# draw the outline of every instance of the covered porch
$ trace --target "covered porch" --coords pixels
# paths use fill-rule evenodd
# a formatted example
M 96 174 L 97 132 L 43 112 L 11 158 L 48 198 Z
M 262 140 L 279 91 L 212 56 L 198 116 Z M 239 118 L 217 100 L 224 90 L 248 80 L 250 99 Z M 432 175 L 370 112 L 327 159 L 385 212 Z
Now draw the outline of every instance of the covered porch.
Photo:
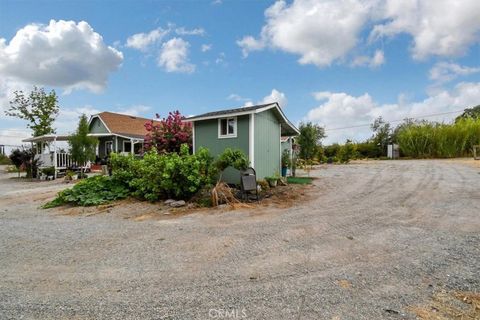
M 66 150 L 57 144 L 62 142 L 66 143 L 70 136 L 68 135 L 61 135 L 49 134 L 22 140 L 22 142 L 31 143 L 32 149 L 36 151 L 35 159 L 39 161 L 39 169 L 51 167 L 55 168 L 55 179 L 57 176 L 59 171 L 68 169 L 77 165 L 72 159 L 70 154 Z
M 57 178 L 58 174 L 67 170 L 73 170 L 81 168 L 89 170 L 96 165 L 107 164 L 108 158 L 111 152 L 123 154 L 141 155 L 143 151 L 143 145 L 144 139 L 139 137 L 115 134 L 94 134 L 88 134 L 97 138 L 98 142 L 96 149 L 96 158 L 93 163 L 89 161 L 84 164 L 79 164 L 74 161 L 68 151 L 68 147 L 67 143 L 71 135 L 60 135 L 52 134 L 29 138 L 22 140 L 22 142 L 31 143 L 32 147 L 36 151 L 35 159 L 39 160 L 39 169 L 53 167 L 55 170 L 55 178 Z

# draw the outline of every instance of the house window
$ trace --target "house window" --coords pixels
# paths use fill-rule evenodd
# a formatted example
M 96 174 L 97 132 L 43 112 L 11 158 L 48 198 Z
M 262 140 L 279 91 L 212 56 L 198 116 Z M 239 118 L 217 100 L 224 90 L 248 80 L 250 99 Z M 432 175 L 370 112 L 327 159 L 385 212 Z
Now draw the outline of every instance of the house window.
M 218 120 L 219 127 L 218 131 L 219 135 L 218 133 L 219 138 L 232 138 L 237 137 L 237 120 L 236 116 L 231 118 L 223 118 Z
M 123 152 L 130 153 L 131 151 L 132 146 L 130 141 L 123 141 Z
M 138 143 L 134 144 L 134 154 L 141 154 L 143 150 L 143 143 Z
M 106 155 L 109 155 L 113 150 L 113 142 L 111 141 L 106 141 L 105 144 L 105 151 Z

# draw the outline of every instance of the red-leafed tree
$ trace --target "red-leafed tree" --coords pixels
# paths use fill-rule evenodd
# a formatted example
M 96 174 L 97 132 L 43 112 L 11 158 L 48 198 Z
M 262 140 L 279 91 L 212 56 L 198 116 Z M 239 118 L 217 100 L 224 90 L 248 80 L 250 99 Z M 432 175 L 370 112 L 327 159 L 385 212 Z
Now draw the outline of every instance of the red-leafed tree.
M 144 142 L 144 148 L 146 151 L 156 149 L 158 153 L 171 152 L 179 152 L 181 145 L 187 143 L 191 148 L 192 144 L 192 130 L 191 123 L 184 121 L 185 117 L 181 115 L 178 110 L 173 112 L 169 112 L 168 118 L 161 118 L 157 113 L 156 116 L 157 120 L 153 120 L 144 124 L 147 131 Z

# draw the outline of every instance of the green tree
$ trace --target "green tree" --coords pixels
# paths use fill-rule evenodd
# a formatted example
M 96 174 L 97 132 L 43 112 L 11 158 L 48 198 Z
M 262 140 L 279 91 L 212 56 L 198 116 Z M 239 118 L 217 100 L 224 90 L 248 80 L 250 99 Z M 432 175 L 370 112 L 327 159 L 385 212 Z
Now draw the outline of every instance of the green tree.
M 374 133 L 371 140 L 377 148 L 379 156 L 385 156 L 387 151 L 387 147 L 391 142 L 392 136 L 390 123 L 387 122 L 381 117 L 376 118 L 371 126 L 371 128 Z
M 470 108 L 466 108 L 462 114 L 455 119 L 455 122 L 457 122 L 463 119 L 467 119 L 470 118 L 476 120 L 476 119 L 480 119 L 480 105 L 477 105 L 477 106 Z
M 55 91 L 53 90 L 48 94 L 46 94 L 43 88 L 34 87 L 34 89 L 27 95 L 22 91 L 14 91 L 14 99 L 10 103 L 10 108 L 4 113 L 7 115 L 29 121 L 27 127 L 33 130 L 33 136 L 38 136 L 55 133 L 55 129 L 53 127 L 53 123 L 58 115 L 59 111 L 58 100 Z
M 301 123 L 299 128 L 300 134 L 297 140 L 300 147 L 300 151 L 299 155 L 301 159 L 308 160 L 312 160 L 318 153 L 318 149 L 321 144 L 321 140 L 326 137 L 324 128 L 316 124 L 310 122 L 306 123 Z
M 83 114 L 80 118 L 77 130 L 69 139 L 68 142 L 70 147 L 70 151 L 72 159 L 79 165 L 84 166 L 88 160 L 93 161 L 95 158 L 96 152 L 96 146 L 98 142 L 95 137 L 88 136 L 89 130 L 87 117 Z

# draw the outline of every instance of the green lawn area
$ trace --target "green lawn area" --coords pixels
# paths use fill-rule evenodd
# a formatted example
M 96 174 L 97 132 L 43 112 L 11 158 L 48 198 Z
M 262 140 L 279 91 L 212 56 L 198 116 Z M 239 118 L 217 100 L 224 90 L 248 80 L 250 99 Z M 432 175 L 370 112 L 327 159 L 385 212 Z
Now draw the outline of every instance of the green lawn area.
M 291 184 L 311 184 L 313 180 L 313 178 L 307 177 L 287 177 L 287 182 Z

